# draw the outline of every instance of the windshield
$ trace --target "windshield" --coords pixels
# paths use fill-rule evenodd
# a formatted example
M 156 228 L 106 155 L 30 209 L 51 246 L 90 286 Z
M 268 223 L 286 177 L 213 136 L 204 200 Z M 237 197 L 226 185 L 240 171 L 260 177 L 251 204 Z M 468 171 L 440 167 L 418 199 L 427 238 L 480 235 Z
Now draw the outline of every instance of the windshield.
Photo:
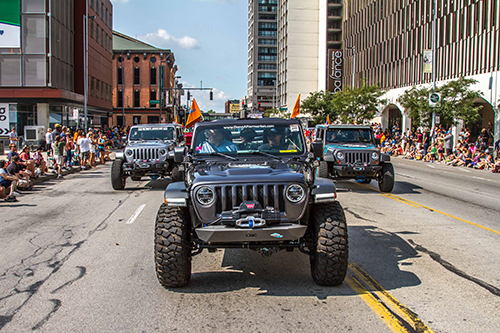
M 272 124 L 248 125 L 216 125 L 209 127 L 202 127 L 196 130 L 193 145 L 195 154 L 211 154 L 215 153 L 234 154 L 252 153 L 259 152 L 268 152 L 274 155 L 289 154 L 302 154 L 304 151 L 304 146 L 303 135 L 299 124 L 286 124 Z
M 136 127 L 131 129 L 130 133 L 129 140 L 174 140 L 174 127 L 151 127 Z
M 326 134 L 326 143 L 356 143 L 360 142 L 365 143 L 373 143 L 373 137 L 371 129 L 363 129 L 347 128 L 343 129 L 329 128 Z

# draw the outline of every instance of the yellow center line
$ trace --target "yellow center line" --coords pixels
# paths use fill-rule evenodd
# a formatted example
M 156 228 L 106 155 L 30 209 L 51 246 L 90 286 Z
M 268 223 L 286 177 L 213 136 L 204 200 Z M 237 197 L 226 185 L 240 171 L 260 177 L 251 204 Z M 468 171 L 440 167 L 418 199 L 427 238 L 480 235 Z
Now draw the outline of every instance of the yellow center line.
M 466 223 L 482 229 L 496 234 L 500 235 L 500 231 L 495 230 L 478 224 L 458 217 L 452 215 L 435 209 L 418 203 L 412 201 L 393 194 L 383 193 L 367 185 L 362 184 L 358 184 L 374 191 L 385 197 L 405 204 L 415 208 L 423 208 L 446 216 Z
M 389 293 L 377 282 L 356 264 L 349 264 L 349 275 L 347 275 L 345 280 L 349 287 L 355 291 L 363 300 L 384 322 L 393 332 L 407 332 L 432 333 L 433 331 L 422 322 L 415 313 L 404 306 L 393 296 Z

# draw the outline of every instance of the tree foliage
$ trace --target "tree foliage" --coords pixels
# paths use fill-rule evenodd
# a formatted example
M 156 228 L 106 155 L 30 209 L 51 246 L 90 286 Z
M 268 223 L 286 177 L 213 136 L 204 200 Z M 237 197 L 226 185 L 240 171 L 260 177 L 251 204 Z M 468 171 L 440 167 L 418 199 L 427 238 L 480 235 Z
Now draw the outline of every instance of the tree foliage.
M 343 90 L 335 93 L 321 91 L 312 93 L 301 103 L 301 107 L 305 112 L 309 112 L 313 115 L 315 123 L 325 123 L 328 115 L 331 122 L 350 123 L 354 123 L 361 124 L 374 118 L 380 104 L 386 102 L 379 99 L 385 92 L 377 85 L 368 86 L 365 81 L 362 81 L 360 87 L 350 88 L 352 87 L 344 87 Z
M 409 113 L 415 126 L 425 126 L 430 127 L 432 123 L 432 113 L 435 112 L 440 115 L 441 123 L 449 126 L 455 124 L 460 120 L 463 120 L 465 124 L 476 122 L 480 119 L 479 111 L 483 106 L 474 106 L 475 100 L 483 96 L 481 92 L 469 89 L 471 85 L 478 82 L 473 79 L 466 79 L 462 77 L 456 80 L 450 81 L 439 87 L 434 91 L 441 94 L 441 102 L 435 107 L 429 106 L 429 95 L 433 92 L 432 88 L 425 87 L 419 88 L 413 87 L 407 91 L 401 96 L 397 100 L 405 109 L 410 110 Z

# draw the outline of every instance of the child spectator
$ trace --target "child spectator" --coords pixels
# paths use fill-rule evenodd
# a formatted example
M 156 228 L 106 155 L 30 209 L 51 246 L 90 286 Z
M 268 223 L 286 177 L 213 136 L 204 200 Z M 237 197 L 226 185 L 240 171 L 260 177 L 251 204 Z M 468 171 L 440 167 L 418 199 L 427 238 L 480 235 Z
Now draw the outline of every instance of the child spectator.
M 34 152 L 33 159 L 35 163 L 35 166 L 39 168 L 41 176 L 48 172 L 48 169 L 47 164 L 43 157 L 42 152 L 43 151 L 42 147 L 39 147 L 35 153 Z
M 0 160 L 0 185 L 2 188 L 2 194 L 4 194 L 5 189 L 9 188 L 9 197 L 11 197 L 15 198 L 15 195 L 20 195 L 16 192 L 18 180 L 19 179 L 15 176 L 9 175 L 5 168 L 6 162 L 5 160 Z
M 60 135 L 55 136 L 54 151 L 54 156 L 55 162 L 57 165 L 57 178 L 61 178 L 62 176 L 63 157 L 65 144 L 65 141 L 62 140 Z
M 23 170 L 21 165 L 19 156 L 13 156 L 12 159 L 11 163 L 9 165 L 6 170 L 9 175 L 17 177 L 18 180 L 17 183 L 18 188 L 22 188 L 26 190 L 31 190 L 32 188 L 33 187 L 29 185 L 30 178 L 30 174 L 27 170 Z

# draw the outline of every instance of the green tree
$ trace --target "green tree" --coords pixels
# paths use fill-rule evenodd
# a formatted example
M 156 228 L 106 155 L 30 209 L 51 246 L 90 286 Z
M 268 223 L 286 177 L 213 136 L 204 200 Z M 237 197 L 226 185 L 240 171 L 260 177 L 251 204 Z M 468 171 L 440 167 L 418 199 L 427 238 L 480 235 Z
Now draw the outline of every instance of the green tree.
M 460 120 L 463 120 L 465 124 L 471 123 L 480 119 L 479 111 L 483 106 L 473 106 L 476 99 L 482 97 L 482 93 L 470 89 L 471 85 L 478 82 L 473 79 L 466 79 L 462 77 L 456 80 L 450 81 L 441 86 L 436 88 L 436 92 L 441 93 L 441 102 L 435 107 L 431 107 L 429 103 L 429 95 L 433 92 L 433 88 L 425 87 L 418 88 L 412 87 L 396 100 L 404 107 L 409 110 L 409 113 L 415 126 L 425 126 L 430 127 L 432 124 L 432 113 L 435 112 L 440 115 L 441 123 L 447 126 L 455 124 Z
M 350 88 L 352 87 L 344 87 L 343 90 L 335 93 L 321 91 L 312 93 L 300 104 L 303 110 L 312 114 L 316 123 L 324 123 L 329 115 L 331 122 L 352 123 L 363 123 L 374 118 L 379 105 L 386 102 L 380 98 L 385 92 L 376 85 L 369 86 L 363 80 L 360 87 Z

